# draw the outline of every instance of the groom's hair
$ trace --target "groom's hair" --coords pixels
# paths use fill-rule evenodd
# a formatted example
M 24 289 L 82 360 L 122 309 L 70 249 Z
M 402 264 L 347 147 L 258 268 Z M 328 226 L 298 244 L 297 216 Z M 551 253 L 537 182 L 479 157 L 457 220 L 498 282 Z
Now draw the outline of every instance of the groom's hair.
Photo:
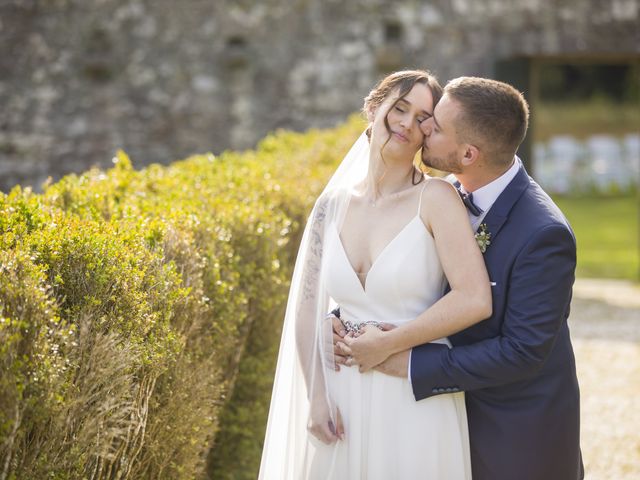
M 521 92 L 508 84 L 490 79 L 474 77 L 460 77 L 449 81 L 443 92 L 459 103 L 463 111 L 456 117 L 456 133 L 460 142 L 474 144 L 485 153 L 487 161 L 497 166 L 505 166 L 510 164 L 517 149 L 524 139 L 528 128 L 529 110 L 528 104 Z

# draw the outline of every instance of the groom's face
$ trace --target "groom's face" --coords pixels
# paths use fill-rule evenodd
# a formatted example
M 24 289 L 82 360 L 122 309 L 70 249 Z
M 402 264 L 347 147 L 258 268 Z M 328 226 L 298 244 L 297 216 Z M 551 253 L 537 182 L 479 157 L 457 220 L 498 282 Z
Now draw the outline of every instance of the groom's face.
M 462 173 L 462 167 L 461 160 L 465 149 L 458 142 L 455 125 L 455 121 L 460 109 L 460 105 L 445 94 L 435 107 L 433 115 L 421 123 L 421 129 L 425 136 L 422 154 L 422 162 L 428 166 L 443 171 L 453 173 Z

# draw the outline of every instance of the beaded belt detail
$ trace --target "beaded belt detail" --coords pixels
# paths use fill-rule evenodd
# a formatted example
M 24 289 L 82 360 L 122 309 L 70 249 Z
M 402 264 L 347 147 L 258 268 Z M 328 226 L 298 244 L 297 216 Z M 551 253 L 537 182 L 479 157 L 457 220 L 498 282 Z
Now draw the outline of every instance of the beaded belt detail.
M 374 321 L 354 322 L 348 321 L 350 320 L 346 320 L 342 322 L 344 326 L 347 333 L 351 333 L 354 334 L 358 332 L 363 328 L 368 325 L 372 325 L 378 327 L 376 328 L 382 329 L 380 322 Z

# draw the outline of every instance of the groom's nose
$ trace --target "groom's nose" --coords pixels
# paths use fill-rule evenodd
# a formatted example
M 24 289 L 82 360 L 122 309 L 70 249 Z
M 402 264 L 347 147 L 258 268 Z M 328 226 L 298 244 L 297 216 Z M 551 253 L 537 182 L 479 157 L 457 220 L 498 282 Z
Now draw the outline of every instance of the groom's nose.
M 432 120 L 431 118 L 426 119 L 420 123 L 420 128 L 423 134 L 428 137 L 431 134 L 432 128 L 431 124 Z

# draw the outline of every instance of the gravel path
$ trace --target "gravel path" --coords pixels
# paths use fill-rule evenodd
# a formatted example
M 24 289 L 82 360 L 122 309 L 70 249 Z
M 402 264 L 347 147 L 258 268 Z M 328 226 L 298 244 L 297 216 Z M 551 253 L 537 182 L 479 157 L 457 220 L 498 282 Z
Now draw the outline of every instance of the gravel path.
M 575 284 L 570 326 L 577 360 L 578 375 L 581 389 L 581 406 L 582 426 L 581 443 L 586 473 L 586 480 L 623 480 L 640 479 L 640 287 L 627 282 L 619 281 L 580 279 Z

